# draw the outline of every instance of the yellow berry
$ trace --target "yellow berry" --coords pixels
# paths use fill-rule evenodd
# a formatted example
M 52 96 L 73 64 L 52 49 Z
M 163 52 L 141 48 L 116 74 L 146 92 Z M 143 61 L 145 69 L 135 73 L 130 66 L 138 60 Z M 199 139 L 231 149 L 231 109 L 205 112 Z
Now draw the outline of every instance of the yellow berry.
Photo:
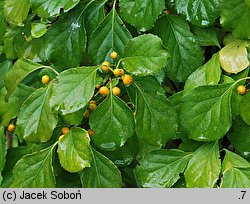
M 99 89 L 101 85 L 99 84 L 98 84 L 94 86 L 96 87 L 94 88 Z
M 84 112 L 84 116 L 87 120 L 88 119 L 90 114 L 89 111 L 90 110 L 87 110 Z
M 113 51 L 113 53 L 112 51 L 110 55 L 112 59 L 117 59 L 118 54 L 116 53 L 118 52 Z
M 90 103 L 89 105 L 89 109 L 90 111 L 94 111 L 96 109 L 97 105 L 93 103 Z
M 106 86 L 102 86 L 99 90 L 99 93 L 103 96 L 107 96 L 109 94 L 109 90 Z
M 112 91 L 114 95 L 118 95 L 122 92 L 121 91 L 119 87 L 114 87 L 113 86 Z
M 246 94 L 246 87 L 242 85 L 238 86 L 237 90 L 239 94 L 243 95 Z
M 132 84 L 133 80 L 133 77 L 130 75 L 125 74 L 122 78 L 122 80 L 125 85 L 129 85 Z
M 50 80 L 50 77 L 48 75 L 44 75 L 42 78 L 42 80 L 41 80 L 43 84 L 48 84 Z
M 67 127 L 63 127 L 62 130 L 62 134 L 65 135 L 68 133 L 70 129 Z
M 61 135 L 61 137 L 60 135 L 58 140 L 61 141 L 64 136 L 65 135 Z
M 10 132 L 14 132 L 15 126 L 14 124 L 9 124 L 7 130 Z
M 90 100 L 89 103 L 91 104 L 95 104 L 96 106 L 96 101 L 94 100 Z
M 116 68 L 113 70 L 113 74 L 118 77 L 119 75 L 120 77 L 121 73 L 120 69 Z
M 109 72 L 110 63 L 107 61 L 106 61 L 102 63 L 101 67 L 103 71 L 107 73 L 108 72 Z
M 90 129 L 87 131 L 89 136 L 93 136 L 94 135 L 94 131 Z
M 120 69 L 120 74 L 123 75 L 125 74 L 123 73 L 125 73 L 123 69 Z

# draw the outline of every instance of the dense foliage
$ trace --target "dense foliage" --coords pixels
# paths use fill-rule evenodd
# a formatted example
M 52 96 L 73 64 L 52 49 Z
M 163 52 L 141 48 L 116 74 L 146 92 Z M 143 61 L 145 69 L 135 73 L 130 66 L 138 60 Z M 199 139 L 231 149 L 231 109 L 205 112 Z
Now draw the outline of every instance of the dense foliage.
M 210 187 L 250 187 L 250 95 L 249 91 L 250 31 L 250 0 L 83 0 L 63 1 L 59 0 L 0 0 L 0 187 L 175 187 Z

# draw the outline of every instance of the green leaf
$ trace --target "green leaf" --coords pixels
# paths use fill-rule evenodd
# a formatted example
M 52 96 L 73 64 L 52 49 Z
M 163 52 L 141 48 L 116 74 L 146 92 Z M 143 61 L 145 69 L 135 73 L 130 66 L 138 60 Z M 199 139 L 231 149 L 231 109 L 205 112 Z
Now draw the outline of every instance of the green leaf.
M 44 23 L 32 23 L 31 26 L 31 36 L 34 38 L 38 38 L 43 36 L 47 31 L 47 25 Z
M 208 143 L 203 145 L 193 153 L 193 157 L 191 158 L 189 162 L 186 170 L 184 174 L 186 182 L 186 186 L 189 188 L 193 188 L 197 187 L 202 188 L 213 188 L 217 180 L 218 180 L 221 168 L 221 163 L 220 159 L 219 146 L 217 141 L 212 143 Z
M 250 93 L 248 92 L 243 96 L 241 98 L 239 110 L 240 110 L 240 115 L 241 117 L 247 125 L 250 125 L 250 106 L 249 102 L 250 98 Z
M 140 161 L 139 160 L 140 165 L 136 167 L 136 174 L 138 179 L 143 187 L 148 187 L 157 188 L 161 187 L 168 188 L 174 185 L 180 177 L 179 174 L 184 172 L 188 162 L 192 155 L 193 154 L 187 153 L 179 150 L 171 149 L 172 150 L 165 149 L 161 149 L 163 150 L 158 150 L 151 152 L 147 157 Z
M 85 3 L 90 2 L 89 6 L 86 9 L 84 13 L 85 23 L 86 30 L 88 38 L 89 38 L 92 33 L 98 26 L 103 20 L 105 17 L 105 12 L 104 7 L 105 9 L 105 2 L 106 4 L 107 0 L 99 0 L 95 1 L 85 0 L 87 2 Z
M 175 81 L 185 82 L 189 75 L 199 67 L 203 65 L 203 52 L 201 48 L 196 40 L 195 36 L 191 32 L 188 23 L 179 16 L 168 15 L 161 18 L 156 22 L 155 27 L 152 32 L 159 36 L 162 40 L 165 47 L 167 47 L 172 57 L 167 60 L 166 71 L 168 77 Z
M 249 39 L 250 37 L 250 21 L 249 23 L 250 15 L 250 6 L 247 0 L 223 0 L 221 6 L 220 23 L 225 30 L 226 31 L 231 31 L 233 35 L 235 38 L 244 39 Z
M 150 75 L 155 74 L 160 70 L 162 69 L 166 61 L 169 56 L 169 54 L 165 47 L 164 47 L 160 38 L 151 34 L 144 34 L 146 35 L 141 35 L 138 37 L 134 38 L 128 42 L 126 46 L 125 46 L 123 58 L 121 59 L 123 67 L 129 72 L 136 75 Z
M 162 12 L 164 8 L 164 0 L 153 0 L 155 1 L 147 0 L 120 0 L 119 3 L 121 15 L 124 20 L 137 28 L 138 31 L 140 31 L 144 32 L 152 28 L 155 22 L 158 17 Z
M 4 15 L 3 9 L 4 3 L 4 1 L 1 1 L 0 4 L 0 45 L 2 45 L 3 41 L 3 37 L 6 31 Z M 1 51 L 0 54 L 1 56 Z
M 2 177 L 1 173 L 3 170 L 5 165 L 6 159 L 7 150 L 6 141 L 4 133 L 4 129 L 3 126 L 0 126 L 0 186 L 2 182 Z
M 188 91 L 195 88 L 199 86 L 208 85 L 215 85 L 219 83 L 221 76 L 222 72 L 220 67 L 219 54 L 217 53 L 212 56 L 212 57 L 208 62 L 193 72 L 188 78 L 185 84 L 184 90 L 187 91 Z
M 96 74 L 98 67 L 79 67 L 73 68 L 60 73 L 58 80 L 54 82 L 52 92 L 52 96 L 50 101 L 51 107 L 55 108 L 56 111 L 60 111 L 64 115 L 76 112 L 85 106 L 94 94 Z
M 91 151 L 88 136 L 88 132 L 83 129 L 75 127 L 74 127 L 70 129 L 70 131 L 59 141 L 58 146 L 58 154 L 60 161 L 61 166 L 66 170 L 70 172 L 78 172 L 87 167 L 90 167 L 91 161 L 92 160 L 91 155 Z
M 124 145 L 128 138 L 132 137 L 134 133 L 134 117 L 132 112 L 123 100 L 116 96 L 111 92 L 106 99 L 100 104 L 98 106 L 90 116 L 89 124 L 91 128 L 95 133 L 92 138 L 93 142 L 98 148 L 103 150 L 112 151 Z
M 23 156 L 16 164 L 13 170 L 14 181 L 12 187 L 19 188 L 54 188 L 55 186 L 55 178 L 52 164 L 52 160 L 53 152 L 54 148 L 57 143 L 56 143 L 51 146 L 47 148 L 37 152 Z
M 0 109 L 2 109 L 6 108 L 6 112 L 5 110 L 4 113 L 2 117 L 2 123 L 0 123 L 4 126 L 6 126 L 9 124 L 10 120 L 18 116 L 21 106 L 28 97 L 33 93 L 35 89 L 33 88 L 20 83 L 16 88 L 12 95 L 10 97 L 7 103 L 0 104 Z M 3 107 L 4 106 L 6 107 Z
M 179 112 L 179 121 L 181 131 L 190 138 L 194 140 L 201 141 L 213 141 L 222 138 L 231 126 L 232 122 L 231 100 L 231 96 L 233 85 L 231 84 L 222 84 L 218 85 L 213 85 L 201 86 L 194 89 L 190 91 L 183 97 Z
M 192 32 L 195 36 L 200 46 L 216 46 L 220 48 L 220 45 L 217 33 L 215 28 L 213 27 L 204 28 L 202 27 L 196 26 L 192 26 L 191 29 Z
M 83 188 L 117 188 L 121 187 L 122 183 L 122 179 L 121 174 L 117 167 L 106 157 L 92 148 L 92 163 L 90 168 L 86 168 L 80 173 L 80 177 L 82 184 Z
M 23 21 L 27 18 L 29 10 L 30 10 L 30 0 L 5 0 L 4 9 L 4 13 L 6 21 L 12 25 L 17 26 L 24 26 Z
M 92 60 L 95 64 L 100 64 L 104 61 L 106 60 L 111 61 L 110 54 L 112 51 L 116 51 L 118 53 L 118 57 L 119 59 L 121 54 L 122 55 L 124 48 L 128 41 L 132 38 L 131 35 L 124 25 L 122 21 L 114 8 L 111 11 L 94 31 L 91 35 L 89 41 L 89 53 Z
M 224 172 L 222 182 L 220 187 L 223 188 L 249 188 L 250 186 L 250 180 L 243 172 L 238 169 L 234 168 L 230 168 Z
M 125 144 L 121 147 L 113 151 L 101 151 L 102 155 L 103 154 L 111 160 L 114 164 L 118 166 L 123 167 L 127 166 L 131 164 L 135 158 L 137 154 L 137 140 L 135 136 L 134 136 L 130 138 L 129 138 Z
M 8 92 L 6 96 L 6 99 L 8 99 L 10 95 L 14 92 L 18 84 L 27 76 L 34 71 L 42 68 L 44 66 L 27 59 L 20 59 L 18 60 L 17 60 L 11 69 L 6 73 L 5 78 L 5 85 Z
M 207 26 L 212 25 L 215 21 L 215 20 L 219 15 L 220 8 L 221 4 L 220 0 L 187 0 L 176 0 L 175 2 L 175 6 L 177 10 L 177 12 L 185 16 L 187 20 L 191 22 L 193 24 L 200 26 Z
M 222 178 L 221 187 L 226 188 L 249 188 L 250 186 L 250 164 L 249 162 L 238 155 L 234 153 L 227 150 L 225 150 L 226 152 L 222 165 L 222 170 L 223 176 Z
M 228 44 L 219 51 L 219 55 L 221 66 L 226 72 L 231 73 L 236 73 L 240 72 L 245 69 L 249 66 L 249 62 L 248 57 L 247 48 L 246 48 L 249 44 L 249 42 L 240 40 L 236 40 Z
M 250 127 L 245 124 L 240 117 L 233 121 L 233 124 L 229 132 L 228 133 L 228 138 L 229 140 L 236 150 L 238 152 L 243 156 L 246 157 L 250 157 Z
M 12 66 L 12 62 L 8 60 L 5 61 L 0 63 L 0 89 L 1 89 L 5 86 L 4 79 L 5 75 L 9 70 Z
M 135 92 L 137 97 L 133 97 L 135 101 L 136 111 L 135 122 L 136 120 L 136 133 L 138 137 L 146 142 L 146 143 L 157 146 L 166 144 L 166 142 L 174 136 L 177 129 L 177 118 L 176 113 L 173 106 L 169 101 L 163 94 L 164 93 L 162 88 L 156 79 L 152 76 L 142 77 L 135 78 L 134 84 L 127 88 L 129 92 Z M 163 124 L 165 125 L 158 125 Z
M 86 46 L 86 34 L 83 15 L 84 9 L 81 7 L 77 7 L 69 12 L 65 14 L 60 16 L 59 20 L 50 27 L 45 35 L 45 47 L 46 53 L 48 60 L 55 64 L 64 68 L 74 67 L 79 66 L 82 60 L 83 56 Z
M 85 105 L 85 108 L 83 108 L 73 113 L 68 114 L 66 115 L 62 115 L 60 116 L 64 123 L 70 125 L 77 125 L 81 124 L 82 121 L 84 116 L 84 113 L 87 108 Z
M 22 105 L 17 119 L 17 126 L 22 129 L 23 137 L 26 141 L 33 142 L 47 142 L 50 138 L 54 129 L 57 124 L 57 117 L 51 113 L 51 109 L 49 105 L 49 101 L 51 93 L 51 83 L 45 88 L 41 88 L 32 93 L 28 98 Z
M 64 12 L 67 12 L 78 4 L 80 0 L 67 1 L 63 0 L 31 0 L 31 6 L 33 13 L 38 14 L 38 16 L 45 19 L 48 18 L 57 16 L 61 13 L 60 12 L 62 8 Z

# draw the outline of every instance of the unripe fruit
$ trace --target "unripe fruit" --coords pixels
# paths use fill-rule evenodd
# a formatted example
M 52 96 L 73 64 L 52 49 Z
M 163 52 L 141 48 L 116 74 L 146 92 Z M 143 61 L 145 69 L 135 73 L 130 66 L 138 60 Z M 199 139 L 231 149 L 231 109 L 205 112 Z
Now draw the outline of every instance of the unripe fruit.
M 90 110 L 87 110 L 84 112 L 84 116 L 87 120 L 88 119 L 90 114 L 89 111 Z
M 43 84 L 48 84 L 50 80 L 50 77 L 48 75 L 44 75 L 41 80 Z
M 70 129 L 67 127 L 63 127 L 62 130 L 62 134 L 65 135 L 68 133 Z
M 99 93 L 103 96 L 107 96 L 109 94 L 109 90 L 106 86 L 102 86 L 99 90 Z
M 240 85 L 239 87 L 238 85 L 237 92 L 242 95 L 246 94 L 246 87 L 242 85 Z
M 109 69 L 110 63 L 107 61 L 106 61 L 102 63 L 101 67 L 103 71 L 107 73 L 108 71 L 109 73 Z
M 113 51 L 113 53 L 112 51 L 110 55 L 112 59 L 117 59 L 118 54 L 116 53 L 118 52 Z
M 61 137 L 60 135 L 58 140 L 61 141 L 64 136 L 65 135 L 61 135 Z
M 122 80 L 125 85 L 129 85 L 132 84 L 133 80 L 133 77 L 130 75 L 124 74 L 126 75 L 122 76 Z
M 88 132 L 89 136 L 93 136 L 94 135 L 94 131 L 90 129 L 86 132 Z
M 112 91 L 114 95 L 118 95 L 122 92 L 121 91 L 119 87 L 114 87 L 113 86 Z
M 9 124 L 7 130 L 10 132 L 14 132 L 15 126 L 14 124 Z
M 119 76 L 121 75 L 121 70 L 117 68 L 116 67 L 113 71 L 113 74 L 118 77 Z
M 97 105 L 93 103 L 90 103 L 89 105 L 89 109 L 90 111 L 94 111 L 96 109 Z

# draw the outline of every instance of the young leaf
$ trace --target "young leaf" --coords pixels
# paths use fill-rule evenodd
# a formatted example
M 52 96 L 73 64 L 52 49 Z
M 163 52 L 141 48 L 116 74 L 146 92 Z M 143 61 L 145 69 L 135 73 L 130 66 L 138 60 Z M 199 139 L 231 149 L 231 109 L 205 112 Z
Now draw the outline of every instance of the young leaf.
M 6 158 L 7 150 L 6 141 L 4 133 L 4 127 L 2 126 L 0 126 L 0 186 L 2 182 L 2 177 L 1 172 L 3 171 L 5 164 L 6 160 L 5 156 Z
M 140 31 L 144 32 L 152 28 L 157 18 L 162 12 L 164 8 L 164 0 L 156 0 L 152 1 L 148 0 L 120 0 L 119 3 L 121 15 L 124 20 L 137 28 L 138 31 Z
M 242 98 L 240 102 L 240 106 L 239 111 L 240 109 L 240 115 L 241 117 L 247 125 L 250 125 L 250 106 L 249 102 L 250 98 L 250 94 L 248 91 Z
M 238 152 L 243 156 L 246 157 L 250 157 L 250 127 L 244 123 L 244 121 L 239 117 L 235 120 L 234 119 L 233 124 L 229 132 L 228 133 L 228 138 L 229 140 L 236 150 Z
M 101 23 L 95 30 L 91 35 L 89 41 L 89 53 L 92 59 L 95 64 L 100 64 L 104 61 L 109 59 L 110 61 L 110 53 L 115 50 L 118 54 L 118 58 L 123 53 L 124 47 L 131 38 L 132 38 L 131 35 L 124 25 L 122 21 L 118 15 L 114 7 Z
M 46 54 L 48 59 L 55 64 L 64 68 L 74 67 L 79 66 L 82 60 L 83 56 L 86 46 L 86 34 L 84 22 L 83 11 L 84 13 L 84 8 L 80 7 L 76 7 L 76 8 L 69 12 L 61 16 L 57 22 L 53 24 L 48 30 L 45 36 L 45 46 Z
M 249 39 L 250 37 L 250 26 L 249 22 L 250 16 L 250 7 L 248 2 L 250 1 L 246 0 L 223 0 L 221 6 L 220 23 L 225 30 L 228 31 L 232 32 L 232 33 L 235 38 L 244 39 Z
M 92 160 L 91 155 L 91 151 L 87 132 L 83 129 L 74 127 L 75 128 L 71 128 L 69 132 L 59 141 L 58 146 L 58 154 L 60 161 L 61 166 L 66 170 L 70 172 L 78 172 L 87 167 L 90 167 L 91 161 Z
M 16 164 L 13 170 L 14 181 L 12 185 L 12 187 L 17 188 L 54 188 L 55 186 L 55 177 L 53 168 L 52 164 L 52 160 L 53 152 L 54 148 L 57 143 L 55 143 L 49 147 L 40 151 L 30 154 L 28 154 L 22 157 Z
M 75 112 L 79 110 L 85 106 L 94 94 L 96 74 L 98 67 L 78 67 L 76 68 L 69 69 L 63 72 L 58 76 L 58 80 L 54 82 L 52 92 L 52 96 L 50 102 L 51 106 L 57 111 L 59 111 L 64 115 Z
M 228 44 L 220 50 L 219 55 L 221 67 L 227 72 L 230 73 L 236 73 L 240 72 L 245 69 L 249 66 L 249 63 L 247 49 L 246 47 L 250 44 L 246 41 L 236 40 Z
M 231 99 L 232 88 L 233 88 L 232 84 L 222 84 L 218 85 L 213 85 L 201 86 L 194 89 L 190 91 L 183 97 L 182 102 L 183 102 L 180 106 L 179 115 L 180 127 L 181 131 L 190 138 L 199 141 L 213 141 L 222 138 L 231 126 L 232 122 Z
M 162 88 L 156 79 L 152 76 L 138 78 L 135 79 L 133 86 L 127 88 L 130 93 L 135 91 L 136 93 L 135 103 L 136 109 L 136 114 L 135 118 L 136 124 L 136 130 L 137 136 L 145 141 L 146 143 L 157 146 L 158 145 L 163 145 L 170 139 L 174 136 L 177 129 L 177 118 L 176 113 L 172 104 L 168 100 L 162 93 Z M 160 126 L 159 124 L 165 124 Z
M 212 57 L 208 62 L 193 72 L 188 78 L 185 84 L 184 90 L 187 91 L 188 91 L 195 88 L 199 86 L 208 85 L 215 85 L 219 83 L 221 76 L 222 72 L 220 67 L 219 54 L 217 53 L 212 56 Z
M 8 92 L 6 95 L 6 99 L 8 99 L 10 95 L 14 92 L 18 84 L 27 76 L 34 71 L 42 68 L 44 66 L 27 59 L 20 59 L 18 60 L 17 60 L 11 69 L 6 73 L 5 80 L 5 86 L 8 91 Z
M 170 150 L 164 149 L 151 152 L 147 157 L 140 161 L 139 160 L 140 165 L 136 167 L 136 174 L 142 186 L 145 187 L 160 188 L 158 187 L 168 188 L 174 185 L 180 177 L 179 174 L 184 172 L 188 162 L 192 155 L 191 153 L 187 153 L 182 151 L 173 149 Z
M 61 10 L 63 9 L 64 12 L 67 12 L 78 4 L 80 0 L 67 1 L 63 0 L 31 0 L 31 6 L 33 13 L 38 14 L 38 16 L 44 19 L 52 17 L 59 15 Z
M 249 162 L 238 155 L 234 153 L 227 150 L 225 150 L 226 152 L 222 165 L 222 171 L 223 175 L 222 179 L 221 184 L 220 184 L 222 188 L 249 188 L 250 186 L 250 164 Z
M 121 59 L 123 67 L 128 71 L 134 74 L 135 75 L 150 75 L 155 74 L 160 70 L 162 69 L 169 55 L 168 51 L 164 47 L 160 38 L 151 34 L 144 34 L 146 35 L 141 35 L 129 41 L 125 47 L 123 57 L 125 57 Z
M 161 18 L 155 23 L 155 28 L 152 32 L 159 36 L 162 39 L 163 43 L 168 49 L 172 57 L 167 60 L 166 71 L 168 77 L 175 81 L 185 82 L 189 75 L 199 67 L 203 65 L 203 52 L 201 48 L 196 40 L 194 35 L 190 31 L 188 23 L 179 16 L 168 15 Z
M 80 174 L 81 181 L 84 188 L 117 188 L 121 187 L 122 183 L 122 179 L 121 174 L 118 168 L 106 157 L 92 148 L 92 163 L 90 168 L 85 168 Z
M 186 182 L 186 186 L 189 188 L 193 188 L 197 187 L 202 188 L 213 188 L 215 184 L 219 177 L 220 169 L 221 171 L 221 163 L 219 157 L 220 157 L 219 148 L 218 142 L 217 141 L 212 143 L 207 143 L 203 145 L 194 152 L 192 157 L 189 162 L 186 170 L 184 174 Z
M 112 151 L 124 145 L 128 138 L 132 137 L 134 133 L 134 117 L 132 112 L 126 104 L 126 103 L 112 93 L 110 92 L 106 99 L 100 104 L 90 116 L 89 124 L 91 128 L 95 133 L 92 138 L 93 142 L 98 148 L 103 150 Z
M 57 117 L 51 113 L 51 109 L 49 105 L 49 101 L 51 93 L 51 88 L 52 84 L 50 84 L 45 88 L 41 88 L 32 93 L 26 101 L 22 104 L 17 120 L 17 125 L 21 130 L 23 134 L 23 138 L 27 141 L 32 142 L 47 142 L 50 138 L 54 129 L 57 124 Z
M 27 18 L 29 10 L 30 10 L 30 0 L 6 0 L 4 6 L 4 13 L 6 21 L 12 25 L 17 26 L 23 26 L 23 21 Z
M 220 0 L 198 0 L 200 1 L 194 0 L 176 0 L 175 2 L 175 6 L 177 10 L 177 12 L 183 14 L 186 18 L 189 21 L 193 24 L 200 26 L 208 26 L 213 24 L 215 20 L 219 15 L 220 7 L 221 3 Z

